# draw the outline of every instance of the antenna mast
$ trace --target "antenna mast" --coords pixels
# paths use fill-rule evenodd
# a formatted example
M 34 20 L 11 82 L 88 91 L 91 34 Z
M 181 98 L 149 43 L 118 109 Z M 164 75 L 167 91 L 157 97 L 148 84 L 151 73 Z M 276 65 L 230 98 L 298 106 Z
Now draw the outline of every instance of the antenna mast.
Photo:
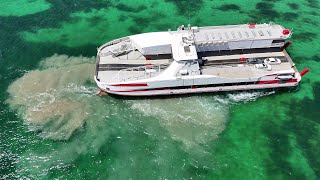
M 190 11 L 188 9 L 188 18 L 189 16 L 188 22 L 189 20 L 188 25 L 188 30 L 192 29 L 191 28 L 190 21 Z

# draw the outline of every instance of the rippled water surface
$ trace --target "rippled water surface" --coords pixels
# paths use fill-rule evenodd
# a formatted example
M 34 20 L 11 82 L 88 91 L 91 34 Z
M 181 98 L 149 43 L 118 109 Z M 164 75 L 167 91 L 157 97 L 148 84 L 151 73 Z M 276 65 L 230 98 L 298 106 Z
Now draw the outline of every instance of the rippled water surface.
M 294 1 L 243 1 L 167 0 L 133 1 L 123 0 L 79 1 L 27 0 L 0 0 L 0 110 L 0 179 L 30 178 L 35 179 L 69 178 L 76 179 L 160 179 L 164 178 L 175 179 L 189 178 L 202 179 L 220 178 L 225 179 L 318 179 L 320 175 L 320 85 L 320 47 L 319 43 L 320 5 L 318 0 Z M 145 99 L 131 98 L 100 97 L 95 95 L 97 90 L 93 80 L 96 47 L 107 41 L 124 36 L 138 33 L 174 29 L 181 24 L 187 24 L 190 16 L 190 24 L 199 26 L 235 24 L 254 22 L 261 23 L 273 21 L 293 30 L 292 45 L 288 49 L 299 70 L 310 67 L 312 71 L 306 75 L 298 89 L 290 92 L 286 91 L 231 92 L 227 93 Z

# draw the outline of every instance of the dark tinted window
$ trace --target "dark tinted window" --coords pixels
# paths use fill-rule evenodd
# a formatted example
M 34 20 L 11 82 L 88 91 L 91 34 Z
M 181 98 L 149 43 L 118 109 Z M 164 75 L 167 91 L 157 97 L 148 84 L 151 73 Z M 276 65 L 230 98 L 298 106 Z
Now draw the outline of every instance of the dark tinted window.
M 285 42 L 285 40 L 273 40 L 272 43 L 281 43 Z

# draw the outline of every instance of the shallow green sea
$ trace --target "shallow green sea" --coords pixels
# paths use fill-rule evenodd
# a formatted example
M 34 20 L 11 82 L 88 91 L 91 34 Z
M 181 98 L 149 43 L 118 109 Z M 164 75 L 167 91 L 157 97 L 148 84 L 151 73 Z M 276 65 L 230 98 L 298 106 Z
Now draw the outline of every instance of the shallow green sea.
M 120 0 L 0 0 L 0 179 L 28 178 L 33 179 L 162 179 L 166 178 L 173 179 L 191 178 L 196 179 L 320 179 L 320 47 L 319 43 L 320 5 L 319 0 L 281 1 L 231 0 L 227 2 L 215 0 L 142 0 L 138 1 Z M 124 36 L 143 32 L 166 31 L 188 23 L 190 15 L 190 24 L 199 26 L 237 24 L 252 22 L 263 23 L 273 21 L 293 30 L 292 45 L 287 49 L 299 70 L 308 67 L 312 70 L 304 77 L 299 88 L 291 92 L 283 91 L 236 92 L 187 96 L 174 96 L 169 98 L 151 99 L 132 99 L 95 96 L 97 90 L 93 80 L 96 47 L 110 40 Z

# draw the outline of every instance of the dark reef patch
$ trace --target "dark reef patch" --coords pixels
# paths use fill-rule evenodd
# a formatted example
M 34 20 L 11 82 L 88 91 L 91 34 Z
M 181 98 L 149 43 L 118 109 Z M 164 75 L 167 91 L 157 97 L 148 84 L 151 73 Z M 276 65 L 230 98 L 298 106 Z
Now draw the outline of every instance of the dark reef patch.
M 80 1 L 72 0 L 71 1 L 61 0 L 57 1 L 53 0 L 49 0 L 47 1 L 51 4 L 51 8 L 49 10 L 38 13 L 32 15 L 20 17 L 21 18 L 16 18 L 17 23 L 22 23 L 24 24 L 20 27 L 24 29 L 18 29 L 18 31 L 27 31 L 31 29 L 50 28 L 54 28 L 60 26 L 62 21 L 67 21 L 71 20 L 70 14 L 77 12 L 83 11 L 84 12 L 89 12 L 93 10 L 94 9 L 98 9 L 110 7 L 111 5 L 109 1 L 98 2 L 94 1 L 78 0 Z
M 263 0 L 261 1 L 267 2 L 271 2 L 272 3 L 282 1 L 280 0 Z
M 198 18 L 197 17 L 194 21 L 195 24 L 199 26 L 201 26 L 205 24 L 206 23 L 202 20 L 204 19 Z
M 195 179 L 196 179 L 200 177 L 204 178 L 205 176 L 206 178 L 209 173 L 209 169 L 205 166 L 198 166 L 191 164 L 190 163 L 187 167 L 188 177 L 193 177 L 194 175 Z
M 152 8 L 154 8 L 159 5 L 159 2 L 154 2 L 149 6 Z
M 308 98 L 306 98 L 298 102 L 294 102 L 302 105 L 300 106 L 291 106 L 290 111 L 291 116 L 287 116 L 289 117 L 287 129 L 294 132 L 299 146 L 304 155 L 307 159 L 307 161 L 315 173 L 317 177 L 320 177 L 320 158 L 319 160 L 320 144 L 319 140 L 320 134 L 319 128 L 320 126 L 320 118 L 313 118 L 316 117 L 320 117 L 319 105 L 320 103 L 320 83 L 316 83 L 313 87 L 313 93 L 315 97 L 313 101 Z M 300 112 L 304 112 L 303 114 Z
M 66 47 L 58 43 L 48 43 L 50 42 L 42 43 L 31 43 L 27 42 L 17 39 L 14 43 L 19 46 L 11 47 L 7 48 L 3 53 L 3 59 L 5 60 L 0 62 L 1 67 L 0 69 L 2 73 L 7 75 L 1 79 L 0 87 L 2 90 L 2 92 L 6 92 L 6 87 L 13 81 L 17 78 L 21 77 L 28 70 L 33 69 L 37 66 L 39 61 L 44 58 L 52 56 L 54 54 L 66 54 L 70 56 L 77 56 L 82 55 L 88 57 L 96 56 L 96 49 L 97 45 L 93 44 L 89 44 L 82 46 L 76 47 L 74 48 Z M 22 51 L 25 53 L 19 55 L 11 52 Z M 68 38 L 63 36 L 62 36 L 62 40 Z M 9 63 L 11 68 L 6 68 Z
M 320 5 L 319 0 L 306 0 L 307 2 L 307 6 L 311 8 L 319 9 L 320 7 Z
M 143 5 L 136 7 L 131 7 L 122 3 L 120 3 L 115 6 L 118 10 L 129 12 L 132 12 L 137 13 L 142 11 L 146 9 L 147 7 Z
M 182 15 L 192 15 L 196 13 L 200 10 L 203 5 L 203 0 L 166 0 L 164 1 L 174 3 L 177 9 L 179 14 Z
M 95 9 L 99 9 L 109 7 L 110 3 L 107 1 L 100 2 L 81 0 L 69 0 L 71 1 L 63 0 L 47 0 L 51 5 L 50 9 L 37 13 L 19 17 L 13 16 L 3 17 L 5 16 L 0 16 L 0 48 L 2 51 L 3 64 L 9 64 L 15 70 L 13 71 L 9 69 L 5 66 L 1 66 L 0 69 L 3 74 L 7 74 L 6 79 L 1 79 L 1 87 L 5 88 L 15 79 L 21 76 L 27 70 L 33 69 L 42 58 L 51 56 L 55 53 L 72 55 L 77 56 L 81 54 L 85 56 L 95 56 L 95 49 L 97 45 L 90 44 L 76 48 L 70 48 L 54 43 L 29 43 L 22 40 L 19 33 L 26 31 L 36 33 L 38 29 L 49 28 L 59 28 L 65 21 L 73 23 L 78 22 L 80 18 L 71 18 L 70 15 L 76 12 L 89 12 Z M 103 19 L 96 17 L 95 19 L 91 19 L 93 26 Z M 61 40 L 68 40 L 63 35 Z M 1 89 L 2 93 L 6 89 Z M 14 46 L 7 46 L 11 44 Z M 24 53 L 17 53 L 22 52 Z
M 313 32 L 303 32 L 299 33 L 295 33 L 295 36 L 294 34 L 293 39 L 295 39 L 305 41 L 310 41 L 314 40 L 317 36 L 317 34 Z
M 286 49 L 287 51 L 290 55 L 294 62 L 298 64 L 301 63 L 303 63 L 306 59 L 306 57 L 293 54 L 291 51 L 291 48 L 288 48 Z
M 161 19 L 166 17 L 166 15 L 160 12 L 156 12 L 158 11 L 154 12 L 148 16 L 133 16 L 131 17 L 133 21 L 136 24 L 133 26 L 129 27 L 128 31 L 132 34 L 142 33 L 144 28 L 145 28 L 152 25 L 152 29 L 156 31 L 157 30 L 167 30 L 165 29 L 159 29 L 159 28 L 155 23 L 154 19 Z M 167 26 L 166 28 L 170 27 L 171 26 Z
M 291 9 L 295 10 L 299 9 L 299 5 L 296 3 L 287 3 L 287 4 Z
M 317 26 L 318 23 L 313 19 L 308 18 L 304 18 L 303 17 L 302 22 L 307 23 L 312 25 Z
M 131 34 L 138 34 L 143 32 L 143 29 L 140 27 L 134 26 L 130 26 L 128 29 Z
M 237 11 L 241 10 L 240 6 L 239 6 L 235 4 L 226 4 L 224 5 L 223 5 L 217 8 L 220 10 L 223 11 Z
M 30 52 L 25 50 L 31 48 L 29 43 L 23 43 L 19 33 L 26 31 L 31 32 L 37 32 L 38 29 L 49 28 L 57 28 L 61 26 L 63 21 L 74 22 L 80 21 L 79 19 L 70 17 L 71 14 L 77 12 L 89 12 L 93 9 L 99 9 L 104 7 L 108 7 L 109 2 L 97 2 L 81 0 L 78 1 L 74 0 L 68 1 L 64 0 L 56 1 L 52 0 L 48 0 L 49 3 L 51 3 L 51 8 L 45 11 L 40 12 L 35 14 L 18 17 L 11 16 L 7 17 L 0 17 L 0 49 L 7 49 L 3 54 L 5 56 L 9 53 L 5 52 Z M 9 58 L 4 56 L 4 59 L 11 61 L 15 63 L 17 58 L 19 59 L 19 57 L 13 57 Z M 46 55 L 51 56 L 53 52 L 47 49 L 42 52 L 43 56 L 46 57 L 45 52 L 52 52 Z M 92 20 L 93 25 L 97 23 L 102 19 L 98 17 Z M 15 46 L 8 46 L 8 44 L 15 44 Z M 31 60 L 37 57 L 32 56 Z M 24 54 L 25 58 L 29 55 Z M 86 53 L 85 50 L 82 54 Z M 35 54 L 39 54 L 38 52 Z M 31 63 L 27 63 L 30 65 Z
M 231 11 L 239 13 L 246 15 L 247 15 L 247 12 L 242 10 L 240 6 L 236 4 L 225 4 L 218 7 L 216 6 L 215 5 L 211 7 L 212 11 L 211 13 L 213 17 L 214 15 L 215 17 L 215 11 L 217 10 L 225 12 L 233 12 Z
M 151 24 L 152 20 L 151 18 L 139 16 L 134 16 L 136 17 L 132 17 L 132 19 L 136 25 L 136 26 L 143 27 L 143 28 L 149 26 Z
M 131 34 L 137 34 L 142 33 L 144 28 L 149 26 L 150 25 L 152 21 L 153 20 L 148 17 L 134 16 L 133 15 L 132 19 L 135 24 L 135 25 L 129 27 L 128 29 Z
M 9 152 L 2 151 L 1 157 L 0 160 L 1 167 L 0 169 L 0 173 L 1 175 L 5 175 L 8 174 L 9 176 L 9 177 L 7 176 L 8 179 L 14 179 L 9 175 L 14 174 L 14 172 L 12 168 L 13 167 L 15 166 L 15 161 L 18 161 L 18 159 L 17 155 L 13 154 Z M 2 180 L 3 176 L 0 176 Z M 3 141 L 2 143 L 4 143 Z
M 292 138 L 289 133 L 293 130 L 290 128 L 288 128 L 288 124 L 292 124 L 292 121 L 285 122 L 281 125 L 273 121 L 281 118 L 279 114 L 274 114 L 276 115 L 273 120 L 269 119 L 265 119 L 266 124 L 264 126 L 263 130 L 268 138 L 268 145 L 271 149 L 269 158 L 265 162 L 267 167 L 266 171 L 269 177 L 275 177 L 282 176 L 286 178 L 295 177 L 298 179 L 306 179 L 306 175 L 299 169 L 297 169 L 290 163 L 289 159 L 292 154 L 292 147 L 289 139 Z M 281 106 L 285 106 L 282 103 Z
M 72 22 L 70 23 L 79 21 L 79 19 L 70 17 L 71 14 L 77 12 L 89 12 L 95 9 L 99 9 L 110 6 L 110 3 L 106 1 L 102 2 L 97 2 L 81 0 L 78 1 L 74 0 L 69 1 L 63 0 L 56 1 L 52 0 L 47 0 L 51 4 L 51 8 L 45 11 L 33 14 L 20 17 L 11 16 L 7 17 L 0 17 L 0 49 L 6 49 L 8 48 L 7 44 L 17 43 L 21 41 L 20 38 L 19 33 L 24 31 L 33 32 L 37 32 L 38 29 L 49 28 L 57 28 L 61 26 L 63 21 Z M 97 17 L 96 19 L 92 20 L 93 25 L 98 23 L 98 21 L 103 19 Z M 17 47 L 11 47 L 16 49 Z
M 129 17 L 125 15 L 121 14 L 119 17 L 119 21 L 121 22 L 126 21 Z
M 94 27 L 98 25 L 100 23 L 106 21 L 103 17 L 95 15 L 96 16 L 91 17 L 89 20 L 90 26 Z
M 256 4 L 256 8 L 262 11 L 262 10 L 267 9 L 272 9 L 274 5 L 272 3 L 268 2 L 260 2 Z
M 317 11 L 312 11 L 307 13 L 310 13 L 308 14 L 315 16 L 319 16 L 319 12 Z
M 250 17 L 254 19 L 252 20 L 256 22 L 262 21 L 269 20 L 275 20 L 275 19 L 280 17 L 280 13 L 273 9 L 274 5 L 272 2 L 260 2 L 256 4 L 256 11 L 253 11 L 255 12 L 249 14 Z
M 286 12 L 282 14 L 282 19 L 286 21 L 292 21 L 297 20 L 298 17 L 299 19 L 299 14 L 292 12 Z
M 309 59 L 315 61 L 320 62 L 320 54 L 317 54 L 313 56 Z

